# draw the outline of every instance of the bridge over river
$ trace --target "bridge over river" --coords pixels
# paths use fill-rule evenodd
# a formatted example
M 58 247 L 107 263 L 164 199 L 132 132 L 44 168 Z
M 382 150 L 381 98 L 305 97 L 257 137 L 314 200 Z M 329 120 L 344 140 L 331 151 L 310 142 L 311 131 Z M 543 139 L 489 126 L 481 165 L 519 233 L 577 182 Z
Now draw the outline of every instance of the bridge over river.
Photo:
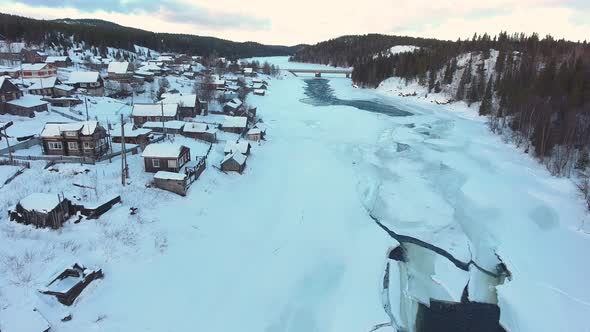
M 308 73 L 315 74 L 315 77 L 321 77 L 323 73 L 324 74 L 344 74 L 348 78 L 350 77 L 352 73 L 352 69 L 282 69 L 291 73 L 295 76 L 298 74 Z

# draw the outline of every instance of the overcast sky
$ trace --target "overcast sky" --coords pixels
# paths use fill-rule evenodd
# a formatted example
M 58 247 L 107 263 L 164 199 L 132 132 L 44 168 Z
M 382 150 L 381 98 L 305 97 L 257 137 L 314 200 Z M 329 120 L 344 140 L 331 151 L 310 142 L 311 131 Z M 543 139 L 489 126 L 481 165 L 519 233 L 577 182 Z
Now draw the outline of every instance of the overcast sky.
M 0 8 L 2 12 L 42 19 L 65 18 L 97 18 L 151 31 L 184 33 L 213 36 L 239 41 L 256 41 L 269 44 L 293 45 L 300 43 L 313 43 L 347 34 L 379 33 L 431 37 L 453 40 L 472 36 L 474 32 L 495 34 L 501 30 L 512 32 L 538 32 L 543 36 L 547 34 L 572 40 L 590 40 L 590 0 L 486 0 L 482 1 L 460 0 L 354 0 L 212 0 L 35 0 L 0 0 Z

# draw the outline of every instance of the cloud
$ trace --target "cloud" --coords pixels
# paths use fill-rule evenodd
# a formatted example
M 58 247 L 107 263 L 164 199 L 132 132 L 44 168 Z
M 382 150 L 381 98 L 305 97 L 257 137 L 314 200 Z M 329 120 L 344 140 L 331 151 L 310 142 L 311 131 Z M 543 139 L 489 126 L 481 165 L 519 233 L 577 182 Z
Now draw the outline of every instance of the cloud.
M 259 18 L 255 16 L 220 10 L 212 10 L 200 5 L 172 0 L 102 0 L 98 1 L 88 0 L 22 0 L 13 2 L 36 8 L 55 8 L 74 9 L 81 12 L 85 12 L 90 14 L 101 11 L 108 13 L 127 14 L 152 15 L 168 21 L 200 27 L 211 27 L 219 29 L 244 28 L 245 29 L 262 29 L 269 28 L 271 24 L 270 20 Z

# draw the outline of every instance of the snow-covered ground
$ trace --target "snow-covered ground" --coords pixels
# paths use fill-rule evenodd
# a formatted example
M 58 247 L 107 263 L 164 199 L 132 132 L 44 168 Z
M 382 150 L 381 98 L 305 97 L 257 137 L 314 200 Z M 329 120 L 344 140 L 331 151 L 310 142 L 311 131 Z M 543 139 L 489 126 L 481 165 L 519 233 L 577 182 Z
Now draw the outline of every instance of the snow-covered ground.
M 58 172 L 43 169 L 44 163 L 37 162 L 0 191 L 0 310 L 27 310 L 36 306 L 52 325 L 52 331 L 176 331 L 197 330 L 220 331 L 370 331 L 373 326 L 389 321 L 380 301 L 386 253 L 398 244 L 369 219 L 369 210 L 391 229 L 432 242 L 466 260 L 471 257 L 486 268 L 494 265 L 496 251 L 512 273 L 512 279 L 497 289 L 503 322 L 510 331 L 584 331 L 590 310 L 589 270 L 582 254 L 590 251 L 590 238 L 579 227 L 588 217 L 574 187 L 568 180 L 553 178 L 537 163 L 487 131 L 484 121 L 475 118 L 470 110 L 452 105 L 439 106 L 422 100 L 398 97 L 384 91 L 354 89 L 346 78 L 331 78 L 329 83 L 339 99 L 379 100 L 415 114 L 403 118 L 363 111 L 347 106 L 315 106 L 303 102 L 305 80 L 287 74 L 270 82 L 267 96 L 249 96 L 248 103 L 257 107 L 267 127 L 267 141 L 254 144 L 244 175 L 225 174 L 212 167 L 222 159 L 223 144 L 215 144 L 207 169 L 184 197 L 145 186 L 153 175 L 144 172 L 140 155 L 128 156 L 131 177 L 127 186 L 120 186 L 119 159 L 95 165 L 57 165 Z M 68 193 L 94 203 L 119 193 L 123 202 L 97 220 L 66 224 L 60 231 L 40 230 L 7 221 L 6 210 L 32 192 Z M 74 262 L 103 268 L 105 279 L 92 284 L 72 307 L 66 308 L 36 291 L 48 281 L 47 276 Z M 442 285 L 441 296 L 457 297 L 456 290 L 464 280 L 440 262 L 430 279 Z M 284 68 L 291 67 L 283 58 L 268 59 Z M 72 312 L 72 321 L 60 322 L 63 311 Z M 392 303 L 402 292 L 398 289 L 390 293 Z M 191 146 L 195 141 L 177 138 L 177 142 Z M 128 214 L 131 207 L 139 208 L 137 216 Z M 73 182 L 97 189 L 73 187 Z M 0 165 L 1 173 L 15 171 Z

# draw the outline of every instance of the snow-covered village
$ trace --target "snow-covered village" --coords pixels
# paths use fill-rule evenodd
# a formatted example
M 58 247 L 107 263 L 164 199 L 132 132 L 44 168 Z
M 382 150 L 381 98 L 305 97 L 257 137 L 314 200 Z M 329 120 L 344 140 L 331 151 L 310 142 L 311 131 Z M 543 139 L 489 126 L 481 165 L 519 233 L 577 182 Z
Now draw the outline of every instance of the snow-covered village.
M 204 28 L 197 35 L 172 19 L 171 10 L 202 11 L 219 19 L 220 12 L 196 1 L 165 1 L 158 5 L 119 1 L 99 7 L 66 1 L 49 8 L 44 2 L 0 0 L 0 51 L 0 332 L 139 331 L 390 331 L 395 332 L 590 331 L 590 268 L 585 262 L 590 249 L 590 45 L 579 39 L 575 27 L 540 39 L 537 30 L 518 33 L 478 30 L 452 37 L 377 30 L 385 34 L 360 35 L 361 31 L 336 30 L 307 35 L 297 21 L 282 24 L 278 39 L 301 32 L 292 42 L 275 42 L 274 35 L 255 28 L 265 11 L 254 11 L 247 18 L 228 12 L 214 25 L 208 18 L 188 26 Z M 243 41 L 242 29 L 251 29 L 265 44 Z M 333 9 L 348 19 L 364 14 Z M 540 16 L 543 6 L 528 9 Z

